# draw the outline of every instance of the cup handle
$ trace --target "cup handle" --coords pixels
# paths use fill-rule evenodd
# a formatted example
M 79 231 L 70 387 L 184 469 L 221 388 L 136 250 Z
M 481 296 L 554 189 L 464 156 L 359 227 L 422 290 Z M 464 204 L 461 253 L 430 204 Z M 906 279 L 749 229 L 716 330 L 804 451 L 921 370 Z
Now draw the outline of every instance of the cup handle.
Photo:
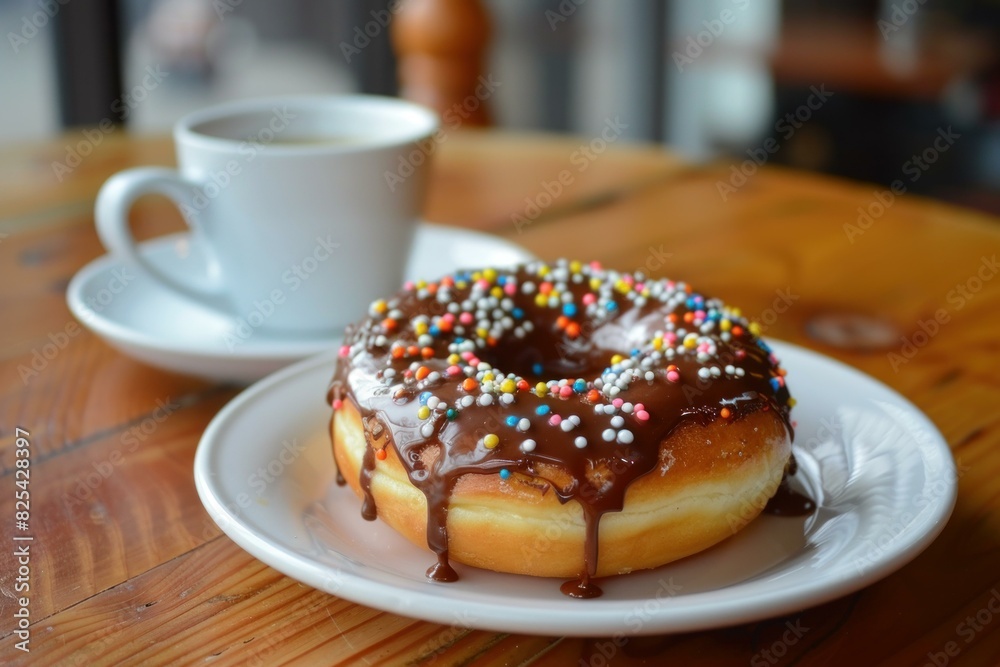
M 231 310 L 224 294 L 220 267 L 210 247 L 204 247 L 208 263 L 207 277 L 199 281 L 183 282 L 165 273 L 148 261 L 139 251 L 128 224 L 128 214 L 136 200 L 145 194 L 161 194 L 172 200 L 180 209 L 186 223 L 195 235 L 201 235 L 199 221 L 188 213 L 195 210 L 193 202 L 199 186 L 181 177 L 174 169 L 154 167 L 141 167 L 119 172 L 106 181 L 99 192 L 95 208 L 95 218 L 98 235 L 105 248 L 141 273 L 183 296 L 218 310 Z

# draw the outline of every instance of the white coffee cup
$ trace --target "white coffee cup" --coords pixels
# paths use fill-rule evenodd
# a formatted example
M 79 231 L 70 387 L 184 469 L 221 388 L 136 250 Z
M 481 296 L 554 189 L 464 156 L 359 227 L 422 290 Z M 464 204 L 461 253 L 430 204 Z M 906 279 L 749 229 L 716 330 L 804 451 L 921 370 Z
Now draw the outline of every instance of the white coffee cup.
M 179 120 L 174 130 L 179 169 L 148 167 L 125 170 L 108 179 L 98 195 L 95 214 L 98 233 L 105 247 L 135 270 L 191 300 L 249 322 L 253 328 L 290 336 L 331 334 L 364 314 L 371 300 L 398 290 L 425 195 L 429 157 L 426 141 L 438 131 L 438 117 L 428 109 L 399 99 L 368 96 L 318 96 L 265 99 L 229 103 L 192 113 Z M 128 226 L 128 212 L 137 198 L 154 193 L 167 196 L 180 207 L 195 242 L 201 244 L 209 263 L 207 274 L 182 281 L 166 274 L 144 259 Z

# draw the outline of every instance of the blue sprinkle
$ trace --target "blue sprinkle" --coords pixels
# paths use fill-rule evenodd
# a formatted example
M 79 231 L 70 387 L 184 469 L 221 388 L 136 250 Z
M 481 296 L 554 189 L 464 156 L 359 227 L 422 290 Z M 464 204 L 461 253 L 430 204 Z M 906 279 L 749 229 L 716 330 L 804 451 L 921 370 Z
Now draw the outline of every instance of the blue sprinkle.
M 641 351 L 637 348 L 633 348 L 631 352 L 631 356 L 634 357 L 639 356 L 640 352 Z
M 772 387 L 775 391 L 779 390 L 780 386 L 779 382 L 777 378 L 770 378 L 770 383 Z
M 513 315 L 515 319 L 521 319 L 524 317 L 524 313 L 523 309 L 519 308 L 514 308 L 512 311 L 512 315 Z
M 507 416 L 505 420 L 507 425 L 511 427 L 515 427 L 519 420 L 516 416 L 510 415 L 512 416 Z
M 455 343 L 458 344 L 462 343 L 465 339 L 462 337 L 456 337 L 455 339 Z
M 571 303 L 567 303 L 563 305 L 563 314 L 568 317 L 574 316 L 577 312 L 577 308 L 575 304 Z
M 609 301 L 606 305 L 606 309 L 609 311 L 613 311 L 617 309 L 617 303 L 613 301 Z
M 423 391 L 419 396 L 419 405 L 425 405 L 432 394 L 430 391 Z
M 511 474 L 509 470 L 505 468 L 504 468 L 500 470 L 499 474 L 501 478 L 501 479 L 506 480 L 511 476 Z
M 433 325 L 429 327 L 429 333 L 433 336 L 437 336 L 440 334 L 440 330 L 438 326 L 437 325 Z
M 576 393 L 582 393 L 586 388 L 586 383 L 583 379 L 578 379 L 573 383 L 573 388 Z
M 536 415 L 547 415 L 550 411 L 550 406 L 542 404 L 536 408 Z
M 497 277 L 496 282 L 499 286 L 501 286 L 505 285 L 507 281 L 507 277 L 502 275 Z
M 544 370 L 544 366 L 540 363 L 536 363 L 532 365 L 532 370 L 535 375 L 541 375 Z

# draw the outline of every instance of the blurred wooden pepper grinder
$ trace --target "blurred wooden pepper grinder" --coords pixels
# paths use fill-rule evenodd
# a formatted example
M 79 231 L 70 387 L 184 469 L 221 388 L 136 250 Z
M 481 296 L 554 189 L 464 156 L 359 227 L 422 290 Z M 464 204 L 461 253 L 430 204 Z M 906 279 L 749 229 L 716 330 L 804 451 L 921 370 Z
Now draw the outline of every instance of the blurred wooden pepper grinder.
M 493 86 L 484 85 L 483 64 L 490 37 L 490 22 L 487 12 L 479 0 L 402 0 L 391 26 L 391 39 L 397 57 L 401 96 L 434 109 L 442 116 L 444 129 L 459 124 L 466 126 L 486 126 L 491 124 L 487 98 Z

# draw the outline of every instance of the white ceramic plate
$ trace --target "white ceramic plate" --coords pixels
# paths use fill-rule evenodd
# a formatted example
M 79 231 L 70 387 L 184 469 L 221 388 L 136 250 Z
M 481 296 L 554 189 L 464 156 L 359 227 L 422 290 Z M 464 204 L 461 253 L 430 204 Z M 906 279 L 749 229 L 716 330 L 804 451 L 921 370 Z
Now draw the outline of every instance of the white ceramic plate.
M 209 514 L 236 543 L 264 562 L 299 581 L 355 602 L 399 614 L 457 626 L 533 634 L 578 635 L 652 634 L 713 628 L 793 612 L 853 592 L 899 569 L 927 546 L 944 527 L 955 500 L 955 469 L 948 446 L 931 422 L 909 402 L 877 381 L 845 365 L 797 346 L 774 342 L 798 402 L 795 453 L 801 467 L 796 479 L 819 504 L 811 518 L 760 517 L 738 535 L 707 551 L 662 568 L 600 580 L 605 596 L 589 600 L 570 599 L 559 592 L 560 580 L 501 574 L 456 564 L 461 580 L 451 584 L 429 582 L 423 574 L 435 557 L 408 542 L 379 521 L 367 522 L 360 517 L 360 503 L 348 489 L 334 485 L 335 472 L 326 431 L 330 415 L 323 396 L 332 372 L 333 356 L 311 359 L 281 371 L 251 387 L 226 406 L 210 424 L 199 445 L 195 462 L 196 487 Z
M 245 339 L 231 336 L 238 324 L 232 316 L 183 299 L 170 290 L 128 269 L 116 258 L 104 256 L 89 263 L 74 276 L 67 290 L 67 300 L 71 311 L 88 328 L 125 354 L 157 367 L 219 381 L 251 382 L 293 362 L 329 350 L 336 337 L 297 339 L 282 338 L 259 331 Z M 488 234 L 423 222 L 418 228 L 406 273 L 407 279 L 434 278 L 456 269 L 474 265 L 506 266 L 534 259 L 533 255 L 516 244 Z M 154 265 L 172 275 L 186 276 L 205 272 L 205 261 L 200 247 L 192 242 L 187 232 L 158 238 L 141 244 L 141 251 Z

